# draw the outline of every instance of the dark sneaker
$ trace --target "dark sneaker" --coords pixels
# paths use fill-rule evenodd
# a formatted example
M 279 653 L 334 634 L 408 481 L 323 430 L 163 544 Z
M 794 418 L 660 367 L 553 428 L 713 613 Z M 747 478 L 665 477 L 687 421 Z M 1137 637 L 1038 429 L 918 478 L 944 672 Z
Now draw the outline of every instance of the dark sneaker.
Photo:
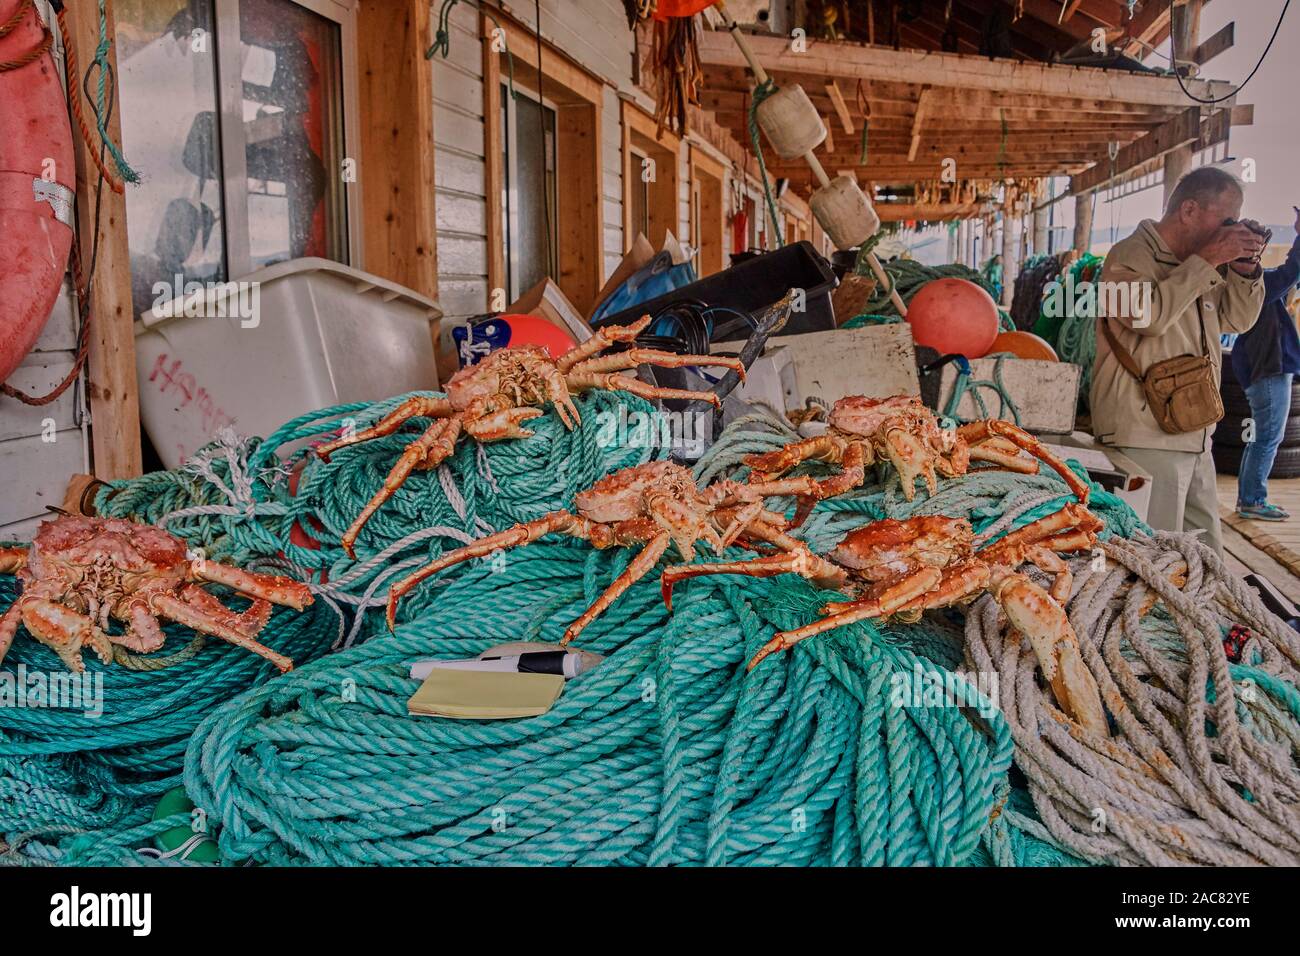
M 1271 521 L 1285 521 L 1291 517 L 1287 511 L 1273 504 L 1267 503 L 1260 505 L 1237 505 L 1237 515 L 1243 518 L 1256 520 Z

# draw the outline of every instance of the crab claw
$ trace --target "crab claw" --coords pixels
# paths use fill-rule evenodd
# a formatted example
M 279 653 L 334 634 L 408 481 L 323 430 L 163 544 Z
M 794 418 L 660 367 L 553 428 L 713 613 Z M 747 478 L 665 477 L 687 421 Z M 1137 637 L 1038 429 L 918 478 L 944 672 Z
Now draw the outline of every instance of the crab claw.
M 1029 640 L 1044 676 L 1048 680 L 1058 704 L 1065 713 L 1088 732 L 1109 737 L 1109 727 L 1096 682 L 1083 660 L 1078 640 L 1065 611 L 1047 592 L 1023 575 L 1010 573 L 993 588 L 994 599 L 1000 604 L 1013 628 Z

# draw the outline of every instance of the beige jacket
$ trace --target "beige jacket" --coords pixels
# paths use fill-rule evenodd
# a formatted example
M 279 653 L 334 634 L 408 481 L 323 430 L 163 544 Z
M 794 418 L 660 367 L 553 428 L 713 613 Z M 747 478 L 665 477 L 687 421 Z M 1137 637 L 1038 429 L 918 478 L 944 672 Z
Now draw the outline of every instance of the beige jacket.
M 1262 278 L 1246 279 L 1224 266 L 1217 270 L 1195 254 L 1180 263 L 1158 232 L 1154 220 L 1144 220 L 1133 234 L 1115 245 L 1106 257 L 1101 277 L 1104 282 L 1125 284 L 1146 283 L 1150 302 L 1144 311 L 1134 305 L 1129 311 L 1140 313 L 1138 319 L 1117 309 L 1108 321 L 1119 343 L 1133 355 L 1136 365 L 1143 371 L 1156 362 L 1186 354 L 1203 354 L 1197 312 L 1203 312 L 1205 340 L 1217 374 L 1221 368 L 1220 332 L 1246 332 L 1258 318 L 1265 293 Z M 1141 385 L 1120 365 L 1099 326 L 1090 393 L 1093 433 L 1103 443 L 1117 446 L 1195 452 L 1207 451 L 1212 428 L 1176 435 L 1162 431 L 1148 408 Z M 1117 286 L 1102 287 L 1102 298 L 1106 299 Z M 1109 299 L 1113 307 L 1123 299 Z

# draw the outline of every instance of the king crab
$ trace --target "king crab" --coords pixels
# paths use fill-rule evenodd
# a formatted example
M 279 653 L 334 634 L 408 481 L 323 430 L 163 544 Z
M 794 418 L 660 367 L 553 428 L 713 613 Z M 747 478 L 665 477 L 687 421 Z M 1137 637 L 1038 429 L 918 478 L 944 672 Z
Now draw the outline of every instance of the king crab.
M 607 326 L 596 331 L 593 336 L 554 360 L 543 348 L 531 346 L 495 350 L 477 364 L 460 370 L 446 384 L 446 397 L 417 396 L 408 399 L 373 426 L 319 446 L 315 451 L 324 461 L 341 448 L 396 432 L 406 421 L 419 416 L 435 420 L 416 440 L 408 444 L 383 484 L 340 539 L 344 550 L 353 557 L 356 538 L 372 514 L 400 487 L 412 471 L 437 468 L 454 450 L 462 430 L 482 443 L 533 435 L 522 423 L 543 415 L 543 405 L 552 404 L 566 428 L 572 429 L 582 420 L 571 396 L 595 388 L 626 392 L 644 398 L 705 400 L 718 407 L 721 400 L 713 393 L 652 386 L 624 372 L 643 364 L 661 367 L 720 366 L 744 375 L 744 365 L 735 357 L 684 355 L 636 347 L 609 355 L 598 354 L 616 343 L 632 342 L 652 320 L 648 315 L 627 326 Z
M 392 586 L 386 614 L 390 628 L 394 625 L 398 600 L 421 581 L 452 566 L 503 549 L 525 545 L 553 532 L 588 541 L 597 548 L 643 546 L 626 569 L 565 632 L 561 643 L 566 645 L 638 580 L 651 571 L 672 543 L 685 561 L 694 559 L 696 541 L 705 541 L 719 554 L 737 539 L 756 539 L 789 551 L 803 554 L 810 567 L 834 574 L 834 566 L 811 553 L 803 543 L 784 533 L 785 517 L 763 509 L 762 496 L 774 493 L 765 488 L 723 480 L 700 490 L 688 469 L 667 461 L 655 461 L 621 470 L 605 477 L 574 497 L 575 512 L 557 511 L 491 535 L 447 553 Z
M 971 422 L 949 432 L 940 428 L 933 412 L 916 397 L 902 395 L 884 399 L 850 396 L 839 399 L 832 408 L 827 432 L 768 453 L 748 455 L 742 460 L 753 469 L 751 479 L 802 497 L 798 524 L 816 501 L 844 493 L 865 483 L 867 468 L 878 461 L 890 463 L 899 475 L 904 498 L 914 499 L 916 478 L 921 478 L 932 495 L 936 489 L 936 472 L 950 478 L 966 474 L 972 461 L 986 462 L 1003 469 L 1028 474 L 1038 473 L 1040 459 L 1057 472 L 1080 502 L 1087 503 L 1089 486 L 1031 435 L 1009 422 L 993 419 Z M 792 468 L 810 458 L 841 466 L 838 474 L 821 481 L 805 476 L 776 481 Z M 1033 458 L 1019 454 L 1026 450 Z
M 670 609 L 673 585 L 684 579 L 713 574 L 776 575 L 796 572 L 820 586 L 844 591 L 850 600 L 824 605 L 819 621 L 776 635 L 748 662 L 750 671 L 772 653 L 789 648 L 807 638 L 862 620 L 893 617 L 915 622 L 924 610 L 971 602 L 987 591 L 1001 606 L 1014 632 L 1026 636 L 1063 712 L 1092 733 L 1110 734 L 1095 680 L 1084 664 L 1077 638 L 1063 607 L 1070 595 L 1072 576 L 1060 554 L 1092 548 L 1103 523 L 1081 504 L 1071 503 L 1054 513 L 1011 532 L 986 547 L 974 551 L 972 529 L 967 519 L 930 515 L 878 521 L 850 532 L 829 554 L 830 561 L 809 562 L 806 550 L 780 551 L 747 561 L 669 567 L 662 574 L 663 596 Z M 1027 561 L 1053 577 L 1049 592 L 1017 570 Z
M 67 515 L 42 523 L 30 547 L 0 548 L 0 573 L 16 574 L 23 587 L 19 597 L 0 619 L 0 662 L 4 659 L 21 622 L 35 639 L 53 649 L 72 672 L 83 672 L 82 647 L 90 647 L 105 665 L 112 660 L 114 643 L 143 654 L 158 650 L 166 641 L 159 618 L 178 622 L 204 634 L 219 637 L 269 660 L 283 672 L 292 669 L 292 661 L 255 640 L 269 619 L 271 602 L 301 610 L 313 602 L 307 585 L 286 577 L 254 573 L 212 561 L 188 559 L 185 543 L 155 526 L 115 519 Z M 230 610 L 199 585 L 203 582 L 223 584 L 252 599 L 252 605 L 241 613 Z M 126 624 L 125 634 L 109 635 L 110 618 Z

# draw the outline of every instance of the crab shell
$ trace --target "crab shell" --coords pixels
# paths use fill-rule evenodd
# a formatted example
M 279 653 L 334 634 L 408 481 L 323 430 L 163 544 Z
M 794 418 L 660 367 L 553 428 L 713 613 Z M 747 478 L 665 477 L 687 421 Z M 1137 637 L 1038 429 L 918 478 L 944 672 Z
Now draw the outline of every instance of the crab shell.
M 666 461 L 655 461 L 619 471 L 606 476 L 575 496 L 574 505 L 579 514 L 593 521 L 607 524 L 646 515 L 650 500 L 668 498 L 674 499 L 690 510 L 705 514 L 709 509 L 709 504 L 700 492 L 690 471 L 682 466 Z
M 488 399 L 499 394 L 509 395 L 517 406 L 540 406 L 549 401 L 548 383 L 560 389 L 559 394 L 567 394 L 567 389 L 554 361 L 541 346 L 528 345 L 499 349 L 490 353 L 477 364 L 460 369 L 446 382 L 446 394 L 453 407 L 458 410 L 465 410 L 477 399 Z
M 854 530 L 844 537 L 829 554 L 831 560 L 856 572 L 869 582 L 888 580 L 926 566 L 941 569 L 972 554 L 973 532 L 967 519 L 933 515 L 921 515 L 904 520 L 884 519 Z
M 41 523 L 28 554 L 28 569 L 35 578 L 52 578 L 75 584 L 84 579 L 86 570 L 106 563 L 114 569 L 114 589 L 121 595 L 130 594 L 146 583 L 156 587 L 178 588 L 186 579 L 189 563 L 184 542 L 158 528 L 121 519 L 105 519 L 70 515 Z
M 920 435 L 927 439 L 934 448 L 946 452 L 950 451 L 955 443 L 955 435 L 939 428 L 933 412 L 916 396 L 899 395 L 884 399 L 874 399 L 863 396 L 847 396 L 837 401 L 832 408 L 828 421 L 831 427 L 846 434 L 866 438 L 877 437 L 882 427 L 891 420 L 902 418 Z

